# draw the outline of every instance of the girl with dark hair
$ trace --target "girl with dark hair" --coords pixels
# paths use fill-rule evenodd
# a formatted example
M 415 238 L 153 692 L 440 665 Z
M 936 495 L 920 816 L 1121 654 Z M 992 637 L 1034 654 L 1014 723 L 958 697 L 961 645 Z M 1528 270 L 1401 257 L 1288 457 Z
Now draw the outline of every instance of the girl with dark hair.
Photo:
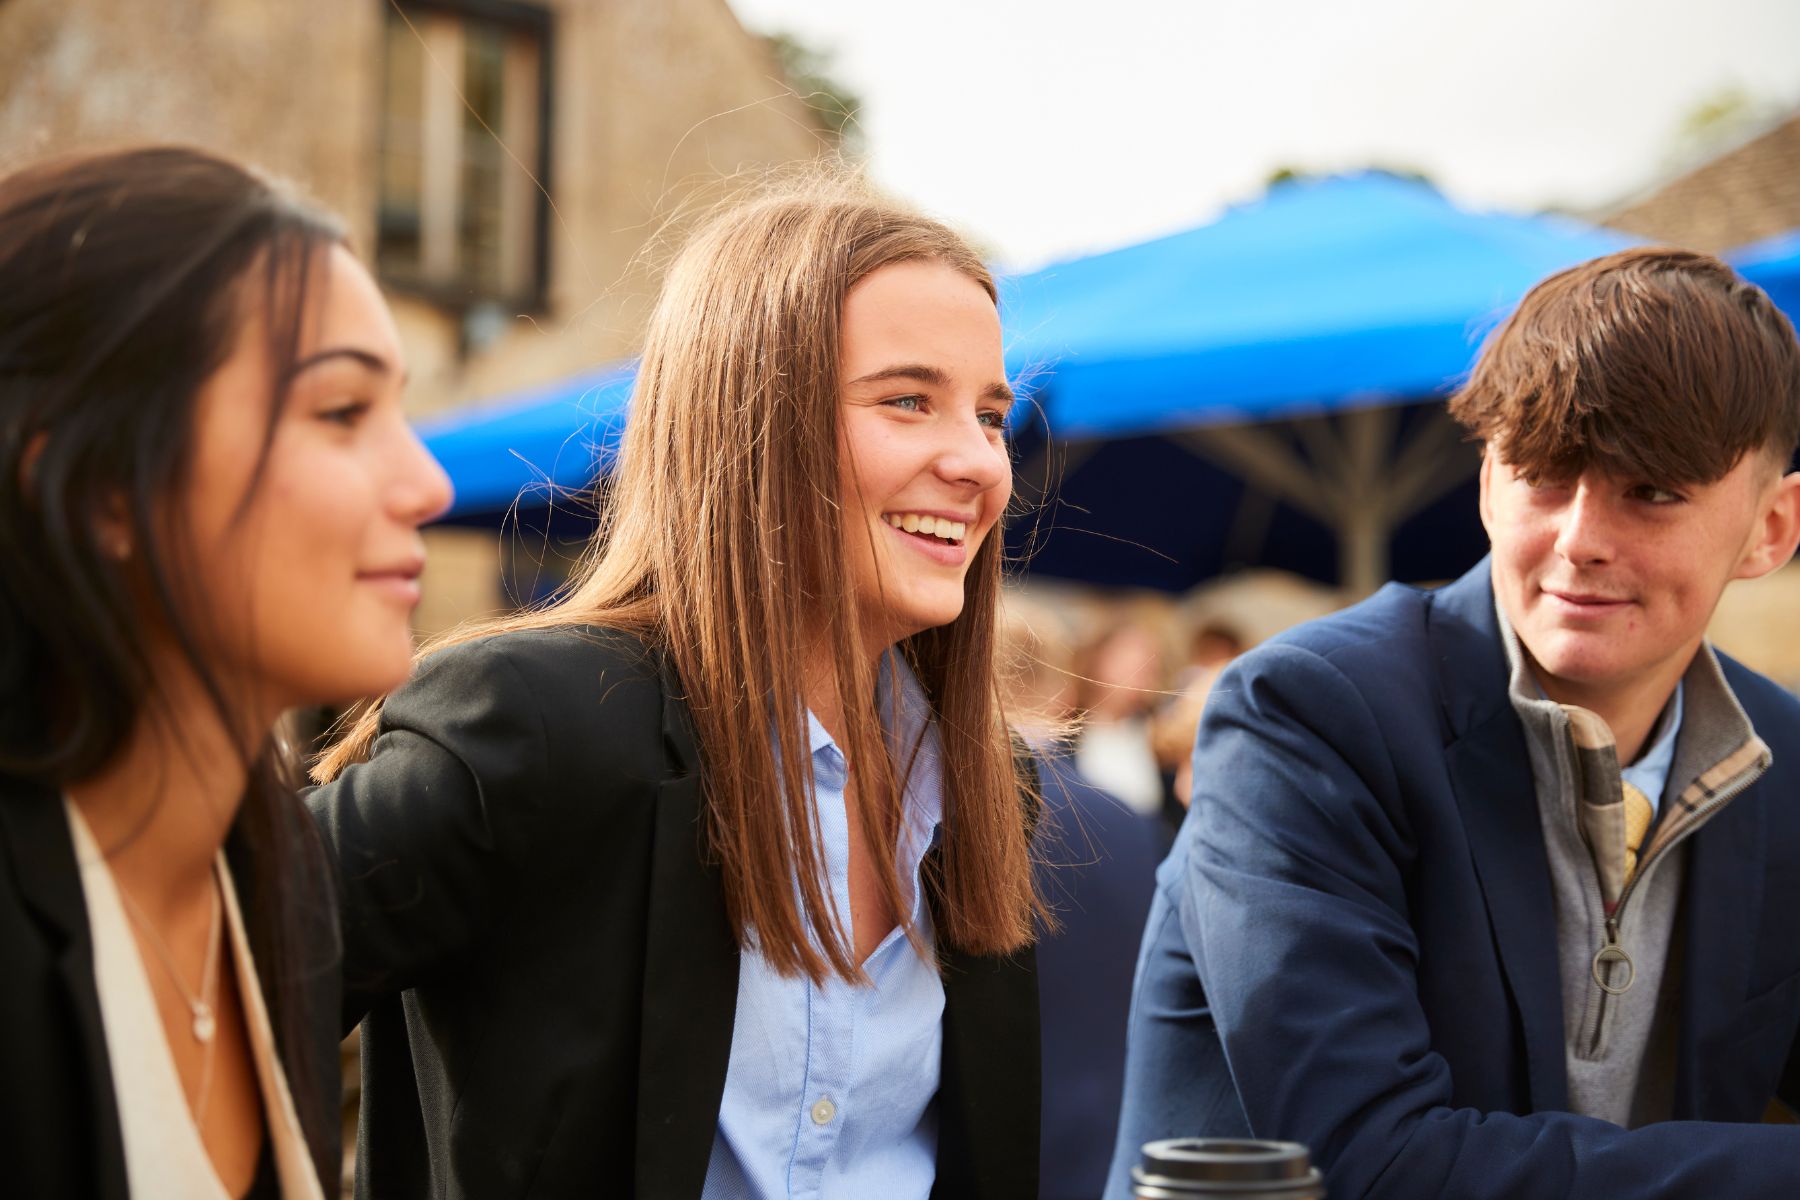
M 994 629 L 1010 468 L 1002 427 L 1010 405 L 992 280 L 971 247 L 947 229 L 843 182 L 826 180 L 732 208 L 702 227 L 674 262 L 649 329 L 623 448 L 606 497 L 606 526 L 567 592 L 548 607 L 463 629 L 430 648 L 413 681 L 363 718 L 315 773 L 329 782 L 308 797 L 341 869 L 349 1020 L 365 1017 L 359 1196 L 384 1197 L 442 1192 L 485 1197 L 1036 1196 L 1038 1063 L 1030 930 L 1039 908 L 1027 852 L 1037 795 L 1012 751 L 994 679 Z
M 327 865 L 272 730 L 285 707 L 369 695 L 405 678 L 422 555 L 416 528 L 448 504 L 448 483 L 401 419 L 402 359 L 391 316 L 333 222 L 246 169 L 197 150 L 146 148 L 52 160 L 0 179 L 0 695 L 0 1111 L 8 1194 L 43 1196 L 321 1197 L 335 1192 L 339 1167 L 335 918 Z

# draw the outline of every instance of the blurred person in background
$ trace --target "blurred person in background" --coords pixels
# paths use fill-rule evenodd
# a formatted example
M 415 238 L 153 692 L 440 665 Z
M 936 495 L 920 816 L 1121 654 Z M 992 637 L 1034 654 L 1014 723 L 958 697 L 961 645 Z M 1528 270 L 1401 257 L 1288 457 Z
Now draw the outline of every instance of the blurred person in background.
M 1160 767 L 1167 773 L 1168 798 L 1161 815 L 1171 841 L 1183 822 L 1191 799 L 1192 779 L 1192 748 L 1208 697 L 1217 678 L 1217 673 L 1195 675 L 1178 695 L 1158 708 L 1151 723 L 1150 738 L 1152 750 Z
M 1490 340 L 1450 412 L 1484 444 L 1479 500 L 1492 554 L 1463 578 L 1435 592 L 1390 586 L 1361 604 L 1268 641 L 1228 669 L 1210 697 L 1195 749 L 1193 809 L 1159 878 L 1134 1001 L 1126 1100 L 1109 1196 L 1125 1198 L 1141 1142 L 1166 1136 L 1251 1134 L 1310 1145 L 1333 1197 L 1790 1197 L 1800 1177 L 1800 1128 L 1758 1124 L 1773 1101 L 1800 1102 L 1800 939 L 1792 934 L 1800 887 L 1800 701 L 1711 648 L 1704 633 L 1727 583 L 1779 569 L 1800 543 L 1800 473 L 1787 473 L 1800 433 L 1800 344 L 1770 299 L 1714 258 L 1646 247 L 1581 264 L 1538 284 Z
M 401 418 L 404 367 L 394 326 L 374 282 L 345 249 L 337 224 L 246 169 L 197 150 L 145 148 L 51 160 L 0 179 L 0 657 L 0 1140 L 8 1195 L 314 1198 L 335 1194 L 339 1165 L 337 940 L 328 865 L 293 787 L 295 772 L 270 730 L 289 706 L 352 699 L 405 678 L 422 550 L 417 528 L 449 504 L 448 482 Z
M 1161 811 L 1166 790 L 1149 742 L 1149 713 L 1164 696 L 1172 666 L 1165 630 L 1167 615 L 1146 604 L 1135 604 L 1114 615 L 1089 638 L 1076 654 L 1078 736 L 1075 751 L 1076 766 L 1085 778 L 1128 803 L 1137 812 L 1149 815 Z
M 1190 639 L 1187 662 L 1177 676 L 1177 686 L 1184 690 L 1193 680 L 1215 676 L 1248 647 L 1244 635 L 1234 626 L 1224 621 L 1215 619 L 1203 621 L 1197 625 Z
M 1009 671 L 1005 684 L 1009 722 L 1036 754 L 1044 804 L 1037 840 L 1040 889 L 1054 917 L 1055 929 L 1041 936 L 1037 949 L 1043 1084 L 1040 1196 L 1047 1200 L 1091 1200 L 1104 1189 L 1122 1093 L 1126 1025 L 1137 941 L 1149 908 L 1156 867 L 1168 845 L 1160 825 L 1081 777 L 1064 744 L 1074 711 L 1073 650 L 1064 624 L 1049 607 L 1015 591 L 1008 594 L 1002 608 L 999 660 Z
M 359 1195 L 516 1197 L 1035 1196 L 1037 1180 L 1038 1054 L 1030 832 L 1040 802 L 1002 721 L 992 657 L 1010 466 L 1002 429 L 1010 404 L 993 283 L 978 255 L 954 233 L 843 180 L 822 179 L 730 208 L 703 226 L 674 261 L 649 328 L 603 529 L 566 593 L 546 607 L 460 630 L 428 648 L 412 680 L 365 716 L 316 771 L 326 782 L 309 797 L 342 878 L 348 1023 L 365 1018 Z
M 1148 740 L 1165 791 L 1160 814 L 1172 838 L 1184 821 L 1192 790 L 1191 751 L 1207 698 L 1221 671 L 1244 650 L 1244 640 L 1235 628 L 1217 620 L 1200 623 L 1191 637 L 1188 661 L 1176 675 L 1176 694 L 1156 707 L 1149 722 Z

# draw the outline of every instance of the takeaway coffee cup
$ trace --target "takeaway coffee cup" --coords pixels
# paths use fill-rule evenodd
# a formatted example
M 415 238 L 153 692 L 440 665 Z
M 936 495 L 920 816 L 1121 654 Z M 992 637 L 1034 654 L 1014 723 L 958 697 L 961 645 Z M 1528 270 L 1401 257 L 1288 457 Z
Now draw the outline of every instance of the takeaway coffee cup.
M 1311 1166 L 1307 1149 L 1298 1143 L 1259 1140 L 1195 1138 L 1154 1141 L 1142 1146 L 1140 1164 L 1132 1169 L 1134 1200 L 1252 1200 L 1324 1200 L 1326 1194 L 1320 1172 Z

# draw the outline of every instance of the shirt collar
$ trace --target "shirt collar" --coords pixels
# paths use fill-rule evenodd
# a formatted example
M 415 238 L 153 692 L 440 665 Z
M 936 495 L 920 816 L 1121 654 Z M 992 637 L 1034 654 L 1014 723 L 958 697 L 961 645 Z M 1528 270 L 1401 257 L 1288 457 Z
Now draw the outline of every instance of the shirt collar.
M 875 710 L 887 735 L 887 747 L 895 760 L 895 770 L 904 781 L 905 809 L 913 828 L 928 835 L 943 819 L 943 779 L 938 761 L 938 730 L 925 689 L 899 652 L 891 648 L 883 654 L 875 685 Z M 838 766 L 844 761 L 844 752 L 809 708 L 806 712 L 806 750 L 812 754 L 815 770 L 823 765 Z M 821 762 L 821 751 L 830 748 L 830 755 Z
M 903 776 L 907 812 L 921 832 L 931 831 L 942 821 L 940 745 L 931 704 L 916 676 L 901 654 L 891 649 L 883 655 L 877 697 L 884 728 L 888 731 L 896 769 Z
M 836 745 L 831 736 L 809 708 L 806 712 L 809 745 L 808 748 L 809 754 L 816 757 L 821 750 L 829 747 L 841 755 L 841 751 Z
M 876 689 L 877 713 L 888 739 L 896 770 L 904 780 L 905 809 L 913 827 L 927 834 L 942 821 L 941 771 L 939 764 L 940 744 L 929 699 L 913 671 L 898 651 L 889 649 L 880 660 Z M 818 766 L 820 752 L 828 747 L 837 764 L 844 761 L 843 752 L 809 708 L 807 715 L 809 751 Z
M 1657 776 L 1665 775 L 1673 759 L 1676 740 L 1683 716 L 1685 680 L 1678 680 L 1674 693 L 1660 715 L 1649 736 L 1649 743 L 1636 761 L 1626 769 L 1634 771 L 1639 770 Z

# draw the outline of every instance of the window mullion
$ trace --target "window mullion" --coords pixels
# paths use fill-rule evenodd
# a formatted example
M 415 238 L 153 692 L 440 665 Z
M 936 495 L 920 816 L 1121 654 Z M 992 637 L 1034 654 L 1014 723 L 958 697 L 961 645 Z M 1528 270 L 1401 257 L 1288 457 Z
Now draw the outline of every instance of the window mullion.
M 458 270 L 457 235 L 462 173 L 461 125 L 462 109 L 463 32 L 461 22 L 454 17 L 434 16 L 418 24 L 428 52 L 424 83 L 424 176 L 421 200 L 421 260 L 424 277 L 445 283 L 455 278 Z
M 515 35 L 508 39 L 505 61 L 503 103 L 504 127 L 499 131 L 504 142 L 521 164 L 538 161 L 540 53 L 536 38 Z M 514 167 L 503 172 L 501 184 L 501 226 L 499 272 L 504 294 L 518 298 L 528 293 L 535 252 L 533 233 L 538 183 L 525 171 Z

